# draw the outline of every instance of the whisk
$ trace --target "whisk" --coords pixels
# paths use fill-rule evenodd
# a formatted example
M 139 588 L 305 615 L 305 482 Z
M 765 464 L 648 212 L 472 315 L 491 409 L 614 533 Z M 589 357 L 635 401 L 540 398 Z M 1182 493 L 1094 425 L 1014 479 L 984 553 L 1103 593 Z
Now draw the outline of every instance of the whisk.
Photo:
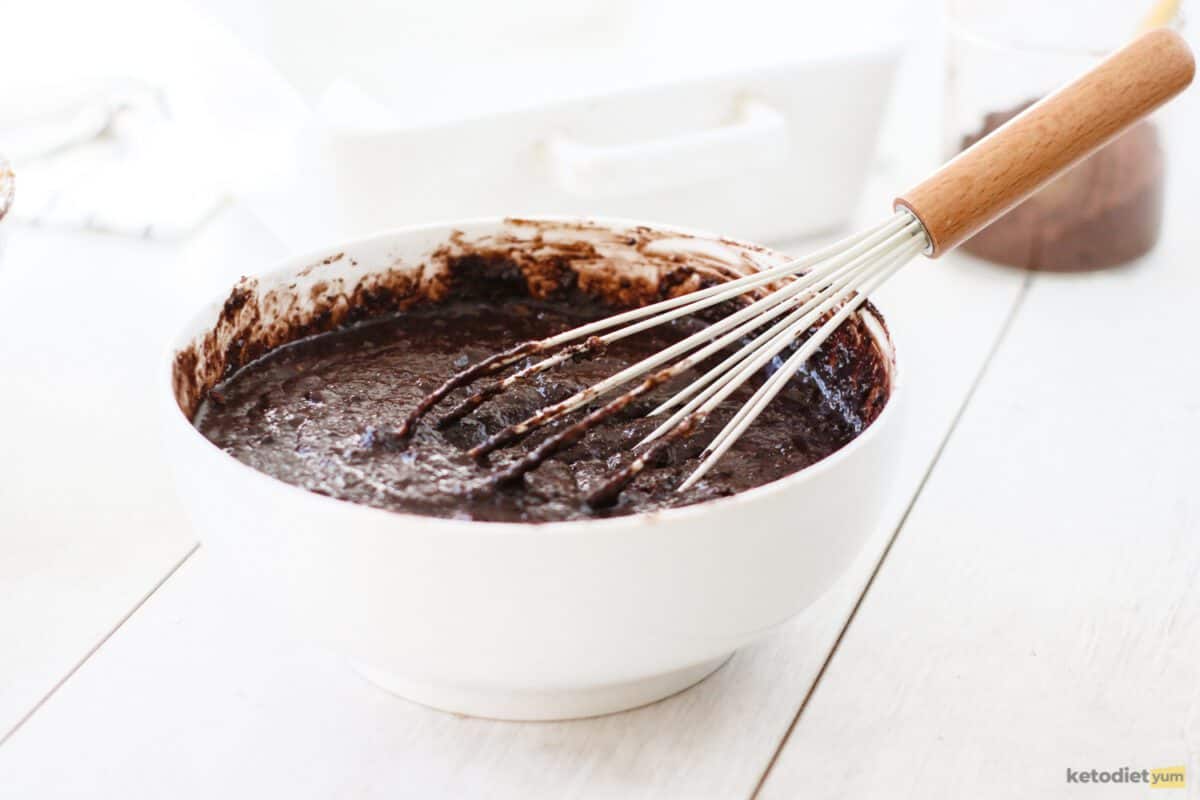
M 699 482 L 821 345 L 875 290 L 922 251 L 932 259 L 944 254 L 1183 90 L 1192 80 L 1195 61 L 1181 37 L 1165 28 L 1141 36 L 1072 83 L 1034 105 L 896 199 L 892 217 L 870 229 L 788 263 L 604 319 L 537 341 L 525 342 L 476 363 L 451 377 L 419 403 L 396 432 L 401 437 L 411 434 L 419 420 L 454 391 L 501 372 L 535 355 L 544 357 L 478 389 L 436 420 L 437 427 L 452 424 L 516 383 L 569 361 L 598 353 L 613 342 L 745 295 L 744 306 L 672 345 L 492 435 L 469 452 L 477 460 L 638 381 L 494 474 L 498 483 L 515 482 L 555 452 L 580 440 L 589 428 L 618 413 L 655 388 L 718 356 L 721 360 L 653 410 L 649 416 L 670 415 L 637 446 L 630 462 L 586 498 L 595 507 L 612 503 L 666 444 L 692 434 L 715 408 L 789 348 L 793 350 L 729 420 L 702 453 L 698 467 L 677 487 L 681 492 Z

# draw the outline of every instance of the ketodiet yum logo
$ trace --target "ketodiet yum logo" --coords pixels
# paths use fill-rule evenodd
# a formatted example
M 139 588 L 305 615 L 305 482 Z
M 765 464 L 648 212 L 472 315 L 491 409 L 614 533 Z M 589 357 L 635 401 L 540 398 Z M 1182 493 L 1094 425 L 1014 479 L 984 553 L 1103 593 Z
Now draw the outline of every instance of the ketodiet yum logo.
M 1159 789 L 1186 789 L 1186 766 L 1178 766 L 1151 768 L 1133 768 L 1125 766 L 1112 770 L 1066 768 L 1066 783 L 1071 784 L 1131 784 Z

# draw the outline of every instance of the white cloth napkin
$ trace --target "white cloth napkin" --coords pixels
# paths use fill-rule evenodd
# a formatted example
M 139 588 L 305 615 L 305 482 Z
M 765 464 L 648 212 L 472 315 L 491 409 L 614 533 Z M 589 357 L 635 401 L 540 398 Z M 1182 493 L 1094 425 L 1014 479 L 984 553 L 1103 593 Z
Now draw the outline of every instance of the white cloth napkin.
M 265 182 L 280 165 L 281 145 L 308 112 L 282 77 L 207 13 L 182 0 L 114 0 L 101 4 L 75 0 L 41 0 L 23 6 L 21 14 L 5 18 L 4 45 L 0 50 L 0 152 L 12 160 L 18 188 L 12 216 L 30 223 L 97 230 L 151 238 L 176 238 L 190 233 L 232 195 Z

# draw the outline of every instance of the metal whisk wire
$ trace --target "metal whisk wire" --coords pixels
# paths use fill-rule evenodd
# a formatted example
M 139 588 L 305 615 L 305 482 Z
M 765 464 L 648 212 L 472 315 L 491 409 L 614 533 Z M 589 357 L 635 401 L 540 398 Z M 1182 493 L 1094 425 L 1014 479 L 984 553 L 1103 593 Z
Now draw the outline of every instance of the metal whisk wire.
M 536 362 L 470 396 L 438 421 L 439 427 L 459 419 L 484 402 L 522 380 L 548 370 L 573 358 L 596 353 L 615 341 L 729 300 L 764 285 L 812 268 L 788 288 L 797 293 L 814 284 L 900 228 L 902 222 L 894 218 L 871 229 L 844 239 L 804 257 L 730 281 L 592 322 L 542 340 L 523 343 L 488 358 L 454 375 L 422 400 L 400 425 L 396 433 L 402 438 L 410 435 L 419 419 L 455 389 L 472 384 L 478 379 L 498 373 L 527 357 L 546 353 L 581 339 L 586 341 L 561 350 L 554 355 Z M 787 299 L 789 295 L 769 295 L 764 303 L 754 305 L 687 340 L 691 343 L 708 338 Z M 612 328 L 619 328 L 601 336 L 595 335 Z M 599 396 L 593 392 L 584 402 Z
M 810 328 L 828 318 L 788 360 L 791 375 L 865 299 L 865 292 L 873 289 L 927 245 L 920 223 L 905 210 L 880 224 L 802 258 L 725 283 L 588 324 L 536 342 L 519 346 L 486 365 L 477 365 L 450 379 L 424 401 L 403 425 L 409 432 L 418 417 L 453 389 L 502 370 L 528 356 L 564 348 L 474 393 L 437 421 L 439 426 L 451 423 L 518 382 L 575 358 L 598 352 L 612 342 L 692 314 L 771 283 L 783 284 L 733 313 L 670 346 L 493 435 L 469 452 L 477 460 L 652 372 L 635 386 L 580 421 L 543 441 L 537 448 L 496 475 L 500 481 L 513 481 L 536 467 L 550 454 L 578 440 L 588 428 L 623 409 L 639 397 L 746 338 L 753 337 L 723 361 L 650 413 L 655 416 L 691 399 L 640 444 L 663 443 L 691 431 L 723 401 Z M 687 489 L 703 476 L 787 382 L 770 377 L 710 445 L 700 466 L 679 489 Z M 611 501 L 644 467 L 651 451 L 644 451 L 588 501 Z
M 686 490 L 704 476 L 787 383 L 790 378 L 824 342 L 876 289 L 927 246 L 920 224 L 913 220 L 912 225 L 904 230 L 913 236 L 894 252 L 880 258 L 878 264 L 866 267 L 855 276 L 857 285 L 847 289 L 849 297 L 841 293 L 835 300 L 843 305 L 786 360 L 727 424 L 709 445 L 700 465 L 679 487 L 680 491 Z M 762 347 L 768 354 L 757 356 L 735 376 L 713 383 L 721 388 L 698 409 L 700 413 L 707 413 L 737 388 L 757 370 L 789 344 L 802 329 L 803 320 Z M 826 301 L 812 313 L 817 314 L 825 313 L 831 301 Z

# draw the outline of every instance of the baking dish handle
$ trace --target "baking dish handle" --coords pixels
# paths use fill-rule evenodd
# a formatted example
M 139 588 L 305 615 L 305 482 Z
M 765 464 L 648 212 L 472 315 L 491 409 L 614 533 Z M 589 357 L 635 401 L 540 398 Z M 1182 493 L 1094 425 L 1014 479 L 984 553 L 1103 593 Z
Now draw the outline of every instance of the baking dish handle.
M 718 127 L 661 138 L 619 145 L 588 145 L 561 135 L 549 140 L 547 149 L 552 173 L 561 186 L 572 194 L 592 197 L 621 196 L 683 186 L 777 164 L 787 156 L 789 145 L 786 119 L 780 112 L 758 100 L 747 99 L 740 102 L 734 120 Z

